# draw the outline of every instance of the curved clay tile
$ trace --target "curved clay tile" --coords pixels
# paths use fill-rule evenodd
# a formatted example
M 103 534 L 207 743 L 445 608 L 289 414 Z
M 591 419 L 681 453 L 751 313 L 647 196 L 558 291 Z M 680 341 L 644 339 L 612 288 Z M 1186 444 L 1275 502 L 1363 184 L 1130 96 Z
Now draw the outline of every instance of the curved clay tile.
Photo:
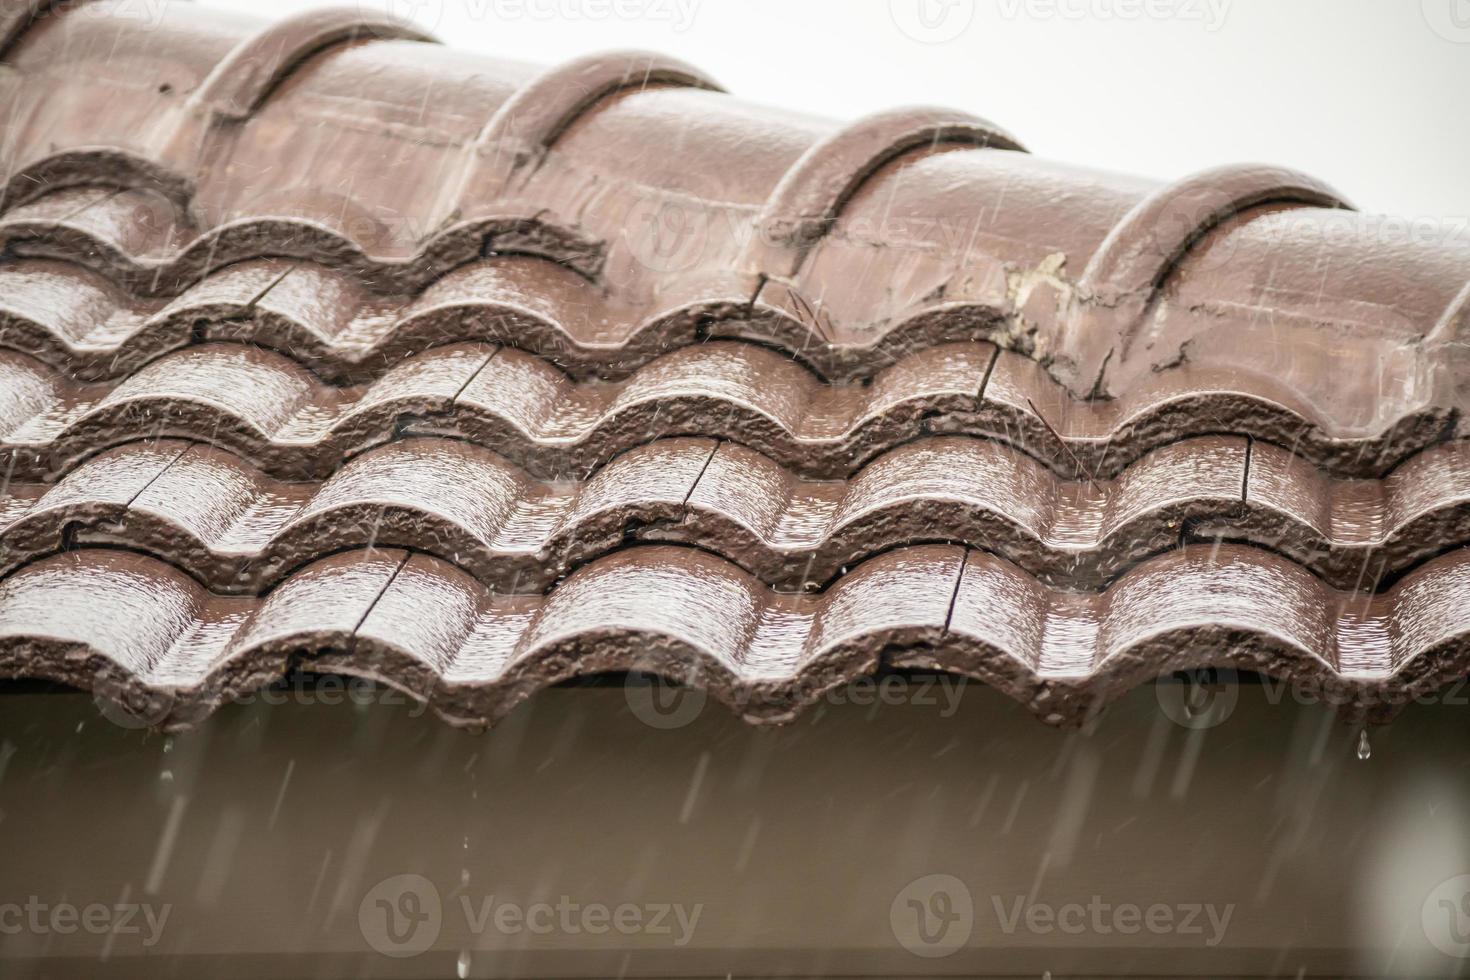
M 126 551 L 82 550 L 38 561 L 0 583 L 0 675 L 41 677 L 105 692 L 165 727 L 189 726 L 220 705 L 276 680 L 292 665 L 384 680 L 428 702 L 453 723 L 491 725 L 539 688 L 608 670 L 647 671 L 700 687 L 749 722 L 786 722 L 829 690 L 883 667 L 923 667 L 980 679 L 1016 699 L 1050 724 L 1076 723 L 1161 671 L 1212 667 L 1259 669 L 1284 680 L 1332 692 L 1345 708 L 1388 712 L 1465 675 L 1470 616 L 1458 598 L 1470 583 L 1470 565 L 1463 551 L 1433 561 L 1368 603 L 1325 586 L 1291 561 L 1233 545 L 1184 548 L 1139 564 L 1103 592 L 1080 596 L 1048 589 L 1002 558 L 937 544 L 893 551 L 862 564 L 819 595 L 773 593 L 728 562 L 692 549 L 654 546 L 626 549 L 583 567 L 545 596 L 497 597 L 464 573 L 435 558 L 393 549 L 350 550 L 306 566 L 260 599 L 213 596 L 173 567 Z M 1385 629 L 1399 617 L 1422 615 L 1414 630 Z
M 0 223 L 0 675 L 49 677 L 118 697 L 175 727 L 300 665 L 389 680 L 460 724 L 487 725 L 545 684 L 611 670 L 651 670 L 703 687 L 750 721 L 786 721 L 827 688 L 881 668 L 934 668 L 986 680 L 1052 723 L 1080 722 L 1128 688 L 1178 668 L 1237 666 L 1344 693 L 1353 714 L 1383 713 L 1466 671 L 1470 464 L 1462 437 L 1470 393 L 1460 335 L 1470 306 L 1470 244 L 1435 235 L 1392 244 L 1322 181 L 1271 166 L 1220 167 L 1167 185 L 1035 158 L 996 124 L 951 109 L 896 109 L 843 125 L 737 102 L 694 66 L 636 51 L 591 55 L 545 71 L 446 51 L 411 24 L 348 7 L 260 25 L 173 3 L 153 25 L 20 0 L 0 6 L 5 184 Z

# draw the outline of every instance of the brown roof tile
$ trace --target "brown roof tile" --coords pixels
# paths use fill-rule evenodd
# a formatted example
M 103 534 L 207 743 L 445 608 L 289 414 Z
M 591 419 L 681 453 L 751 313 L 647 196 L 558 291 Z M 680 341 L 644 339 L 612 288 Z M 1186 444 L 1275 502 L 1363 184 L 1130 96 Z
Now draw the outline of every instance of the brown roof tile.
M 350 9 L 305 13 L 268 26 L 190 5 L 169 5 L 146 31 L 104 6 L 7 1 L 0 11 L 3 188 L 0 241 L 0 674 L 49 676 L 127 697 L 177 725 L 293 664 L 393 679 L 460 723 L 489 723 L 536 687 L 582 673 L 639 668 L 699 681 L 749 719 L 784 719 L 827 686 L 878 666 L 944 668 L 992 681 L 1052 721 L 1077 721 L 1127 686 L 1177 667 L 1229 663 L 1317 683 L 1338 680 L 1359 700 L 1420 690 L 1466 670 L 1462 602 L 1470 475 L 1461 432 L 1470 242 L 1398 238 L 1316 179 L 1259 164 L 1217 169 L 1166 185 L 1039 160 L 997 124 L 945 109 L 897 109 L 842 126 L 743 104 L 677 59 L 623 51 L 544 70 L 437 49 L 413 26 Z
M 343 552 L 298 570 L 263 598 L 215 596 L 169 564 L 126 552 L 79 550 L 30 564 L 0 584 L 0 668 L 95 688 L 164 725 L 180 726 L 280 675 L 293 659 L 308 667 L 385 680 L 425 699 L 453 722 L 489 725 L 541 686 L 589 673 L 642 669 L 697 684 L 751 721 L 784 721 L 828 690 L 885 663 L 902 667 L 942 668 L 995 685 L 1053 723 L 1079 721 L 1127 689 L 1164 671 L 1210 662 L 1272 673 L 1372 711 L 1400 705 L 1464 674 L 1470 565 L 1464 552 L 1437 558 L 1379 596 L 1336 592 L 1291 560 L 1239 546 L 1190 546 L 1144 561 L 1100 593 L 1053 592 L 1003 558 L 936 544 L 894 550 L 860 565 L 819 596 L 773 592 L 735 566 L 700 550 L 660 546 L 623 549 L 585 566 L 545 595 L 499 596 L 440 558 L 393 549 Z
M 488 449 L 457 440 L 408 436 L 355 456 L 323 483 L 285 483 L 269 478 L 233 454 L 195 441 L 132 442 L 91 458 L 54 484 L 11 483 L 0 514 L 0 571 L 68 547 L 117 544 L 165 558 L 220 593 L 265 592 L 291 570 L 345 546 L 411 547 L 451 560 L 499 592 L 541 592 L 580 564 L 634 542 L 678 542 L 714 552 L 780 589 L 817 589 L 844 569 L 899 545 L 950 541 L 995 552 L 1050 586 L 1099 589 L 1142 559 L 1185 542 L 1246 541 L 1290 556 L 1336 587 L 1349 590 L 1397 575 L 1470 535 L 1470 451 L 1458 442 L 1421 453 L 1385 480 L 1334 481 L 1281 449 L 1235 437 L 1205 437 L 1173 443 L 1144 456 L 1112 481 L 1063 481 L 1028 457 L 992 441 L 945 435 L 912 441 L 880 455 L 846 481 L 804 481 L 767 457 L 731 442 L 691 438 L 660 440 L 630 449 L 580 481 L 542 482 Z
M 910 354 L 864 383 L 826 384 L 790 358 L 750 343 L 709 342 L 675 348 L 620 381 L 576 382 L 544 360 L 513 347 L 481 343 L 445 344 L 405 358 L 368 384 L 332 387 L 288 357 L 254 345 L 203 343 L 160 356 L 120 382 L 80 383 L 21 353 L 0 352 L 0 460 L 15 478 L 53 478 L 79 458 L 137 436 L 139 431 L 210 441 L 248 456 L 277 476 L 323 478 L 348 455 L 401 434 L 453 434 L 483 442 L 541 475 L 580 474 L 624 449 L 656 437 L 696 433 L 749 444 L 806 476 L 844 477 L 878 452 L 924 434 L 956 432 L 988 436 L 1020 448 L 1064 476 L 1112 477 L 1142 454 L 1183 437 L 1228 431 L 1288 445 L 1310 463 L 1342 476 L 1380 474 L 1443 438 L 1458 415 L 1449 407 L 1402 417 L 1394 428 L 1366 439 L 1328 438 L 1310 424 L 1303 400 L 1276 384 L 1276 398 L 1251 397 L 1189 364 L 1150 379 L 1121 400 L 1074 400 L 1029 359 L 980 343 L 944 345 Z

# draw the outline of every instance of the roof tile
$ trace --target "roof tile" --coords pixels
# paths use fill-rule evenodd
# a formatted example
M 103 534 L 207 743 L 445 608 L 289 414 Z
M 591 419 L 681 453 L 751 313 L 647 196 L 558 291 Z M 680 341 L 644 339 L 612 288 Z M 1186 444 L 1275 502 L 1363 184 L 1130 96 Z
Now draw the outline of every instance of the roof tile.
M 7 3 L 0 12 L 3 188 L 0 215 L 0 675 L 53 677 L 120 698 L 175 727 L 300 665 L 390 680 L 461 724 L 489 724 L 541 685 L 594 672 L 646 668 L 702 685 L 749 720 L 785 720 L 829 687 L 876 668 L 937 668 L 985 679 L 1054 723 L 1081 721 L 1127 687 L 1178 667 L 1238 666 L 1344 690 L 1357 715 L 1397 704 L 1467 670 L 1464 609 L 1470 478 L 1462 435 L 1470 244 L 1449 233 L 1403 238 L 1316 179 L 1267 165 L 1227 166 L 1165 184 L 1035 159 L 1000 125 L 942 108 L 893 109 L 843 126 L 737 102 L 697 69 L 662 55 L 615 51 L 544 70 L 436 48 L 412 25 L 344 7 L 267 24 L 177 4 L 146 30 L 101 4 Z

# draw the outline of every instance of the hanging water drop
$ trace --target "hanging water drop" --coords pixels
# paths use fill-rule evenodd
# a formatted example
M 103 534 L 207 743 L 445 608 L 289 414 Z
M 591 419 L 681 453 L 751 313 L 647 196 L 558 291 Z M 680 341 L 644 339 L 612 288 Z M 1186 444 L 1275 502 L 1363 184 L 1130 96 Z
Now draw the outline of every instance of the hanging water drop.
M 1358 759 L 1364 761 L 1370 759 L 1372 750 L 1366 728 L 1361 730 L 1357 744 L 1356 753 Z
M 162 750 L 165 754 L 172 753 L 174 742 L 173 736 L 166 736 L 162 746 Z
M 466 980 L 469 974 L 471 966 L 471 955 L 469 950 L 461 950 L 457 961 L 456 970 L 459 980 Z

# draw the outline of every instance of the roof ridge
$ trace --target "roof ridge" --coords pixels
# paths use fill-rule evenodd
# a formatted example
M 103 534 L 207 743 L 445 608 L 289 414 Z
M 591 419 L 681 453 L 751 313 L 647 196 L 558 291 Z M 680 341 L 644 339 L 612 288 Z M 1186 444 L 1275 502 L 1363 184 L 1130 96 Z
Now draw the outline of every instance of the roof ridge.
M 1445 252 L 1470 254 L 1470 243 L 1412 241 L 1370 280 L 1349 274 L 1378 250 L 1371 227 L 1347 225 L 1328 239 L 1329 214 L 1346 206 L 1343 197 L 1314 178 L 1257 165 L 1212 169 L 1140 195 L 1140 182 L 1020 161 L 1021 143 L 991 122 L 951 110 L 920 108 L 880 113 L 836 129 L 785 121 L 779 134 L 753 110 L 722 117 L 709 137 L 679 129 L 677 161 L 637 166 L 678 113 L 633 117 L 639 106 L 716 90 L 708 76 L 674 59 L 638 52 L 598 54 L 510 82 L 471 129 L 442 140 L 409 141 L 390 127 L 339 139 L 402 158 L 397 181 L 352 180 L 343 193 L 271 183 L 272 198 L 244 193 L 254 167 L 249 127 L 264 116 L 303 139 L 271 141 L 328 154 L 334 118 L 306 111 L 343 58 L 390 64 L 392 46 L 342 47 L 343 39 L 424 36 L 408 24 L 350 9 L 302 14 L 220 48 L 203 45 L 197 25 L 214 25 L 208 12 L 169 9 L 148 36 L 121 22 L 110 29 L 167 69 L 199 76 L 187 92 L 138 93 L 126 113 L 99 113 L 87 128 L 86 144 L 41 127 L 42 110 L 12 113 L 9 201 L 64 196 L 77 182 L 98 181 L 125 191 L 65 222 L 13 208 L 0 219 L 0 235 L 11 252 L 90 260 L 133 289 L 168 295 L 222 264 L 270 253 L 333 263 L 388 291 L 420 288 L 453 266 L 488 252 L 537 254 L 566 264 L 604 288 L 627 291 L 641 304 L 685 272 L 724 275 L 743 296 L 759 277 L 792 278 L 801 294 L 826 297 L 828 319 L 864 326 L 920 318 L 956 302 L 994 310 L 1016 342 L 1076 394 L 1120 397 L 1149 373 L 1224 343 L 1243 327 L 1202 313 L 1207 305 L 1250 295 L 1236 277 L 1218 272 L 1176 285 L 1201 293 L 1185 303 L 1156 302 L 1176 271 L 1231 259 L 1248 275 L 1251 262 L 1309 266 L 1320 287 L 1310 294 L 1281 291 L 1248 312 L 1247 322 L 1279 313 L 1339 320 L 1370 348 L 1425 337 L 1453 305 L 1465 276 L 1447 282 Z M 88 89 L 89 23 L 32 2 L 23 15 L 27 40 L 6 50 L 23 104 L 36 109 L 70 84 Z M 696 242 L 674 256 L 646 255 L 669 207 L 681 212 Z M 876 257 L 896 284 L 882 305 L 843 285 Z M 742 201 L 759 214 L 726 229 L 695 202 Z M 360 96 L 371 114 L 390 115 L 406 96 L 387 81 Z M 1013 280 L 1045 267 L 1052 282 L 1019 302 Z M 637 134 L 642 146 L 626 166 L 599 144 Z M 75 70 L 69 82 L 40 74 L 48 51 Z M 761 160 L 730 160 L 732 144 L 762 147 Z M 206 212 L 230 216 L 208 227 L 187 228 L 188 217 Z M 136 134 L 141 113 L 167 138 Z M 1392 322 L 1355 322 L 1347 311 L 1369 311 Z M 927 254 L 920 245 L 942 240 L 964 247 Z M 646 194 L 628 181 L 633 173 L 668 197 Z M 173 202 L 161 213 L 145 199 L 155 190 Z M 1281 221 L 1282 205 L 1304 216 L 1296 226 Z M 1293 237 L 1307 232 L 1328 240 L 1298 247 Z M 1451 386 L 1432 395 L 1443 402 L 1458 397 Z M 151 229 L 137 227 L 134 211 L 150 216 Z M 312 170 L 339 170 L 312 156 Z

